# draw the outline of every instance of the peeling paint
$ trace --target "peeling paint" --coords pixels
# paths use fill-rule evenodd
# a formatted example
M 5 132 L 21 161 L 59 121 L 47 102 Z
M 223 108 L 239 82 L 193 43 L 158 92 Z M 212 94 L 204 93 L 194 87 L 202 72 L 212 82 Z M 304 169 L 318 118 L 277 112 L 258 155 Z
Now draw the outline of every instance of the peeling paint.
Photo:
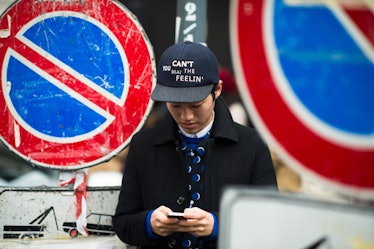
M 15 120 L 14 123 L 14 132 L 15 146 L 18 147 L 19 147 L 21 142 L 20 142 L 21 140 L 20 135 L 20 131 L 19 126 L 16 122 Z
M 1 29 L 0 32 L 0 38 L 6 38 L 10 36 L 11 24 L 11 17 L 8 15 L 7 14 L 8 28 L 6 29 Z

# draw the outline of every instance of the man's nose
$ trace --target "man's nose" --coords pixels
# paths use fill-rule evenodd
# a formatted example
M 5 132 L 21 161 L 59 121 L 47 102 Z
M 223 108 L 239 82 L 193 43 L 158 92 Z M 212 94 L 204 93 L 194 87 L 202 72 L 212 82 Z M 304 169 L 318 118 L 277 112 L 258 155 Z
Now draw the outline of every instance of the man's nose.
M 184 108 L 182 111 L 181 116 L 183 120 L 190 120 L 192 119 L 194 115 L 193 116 L 193 111 L 189 108 Z

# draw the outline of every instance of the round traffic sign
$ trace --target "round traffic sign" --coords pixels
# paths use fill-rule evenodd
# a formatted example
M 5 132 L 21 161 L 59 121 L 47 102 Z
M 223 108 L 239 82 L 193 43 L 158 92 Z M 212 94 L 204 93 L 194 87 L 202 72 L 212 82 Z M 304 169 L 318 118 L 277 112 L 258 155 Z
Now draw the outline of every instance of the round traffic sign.
M 126 146 L 134 133 L 141 128 L 152 106 L 150 94 L 155 82 L 155 63 L 152 48 L 141 25 L 130 11 L 118 2 L 106 0 L 80 1 L 44 1 L 22 0 L 15 3 L 4 12 L 0 20 L 1 37 L 0 56 L 1 73 L 0 106 L 0 138 L 10 149 L 36 165 L 64 169 L 76 169 L 91 166 L 110 159 Z
M 232 2 L 230 11 L 232 55 L 237 82 L 245 105 L 255 125 L 274 150 L 278 152 L 285 162 L 301 173 L 313 176 L 339 191 L 360 198 L 374 198 L 374 99 L 372 95 L 374 91 L 374 38 L 370 30 L 374 23 L 374 17 L 369 7 L 363 3 L 347 6 L 340 2 L 312 1 L 305 2 L 301 1 L 245 0 L 237 0 Z

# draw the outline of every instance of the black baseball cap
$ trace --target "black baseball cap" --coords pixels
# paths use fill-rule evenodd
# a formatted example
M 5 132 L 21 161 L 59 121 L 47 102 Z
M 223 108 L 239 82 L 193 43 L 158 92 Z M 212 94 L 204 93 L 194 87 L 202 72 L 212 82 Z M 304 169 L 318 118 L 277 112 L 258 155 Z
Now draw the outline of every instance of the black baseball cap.
M 218 83 L 219 79 L 219 66 L 215 55 L 209 48 L 199 43 L 187 41 L 175 44 L 166 49 L 160 58 L 157 73 L 157 83 L 151 95 L 151 98 L 156 101 L 173 102 L 198 102 L 206 98 L 211 93 L 214 84 Z

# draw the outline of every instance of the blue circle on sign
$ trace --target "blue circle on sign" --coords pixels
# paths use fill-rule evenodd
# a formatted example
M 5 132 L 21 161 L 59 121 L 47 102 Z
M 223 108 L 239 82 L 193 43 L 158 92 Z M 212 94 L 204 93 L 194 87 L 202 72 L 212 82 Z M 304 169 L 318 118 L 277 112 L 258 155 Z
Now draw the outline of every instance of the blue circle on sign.
M 40 54 L 46 54 L 55 63 L 101 94 L 120 104 L 124 102 L 126 91 L 126 70 L 124 66 L 125 57 L 114 37 L 107 28 L 93 19 L 79 13 L 67 11 L 58 11 L 40 18 L 36 18 L 22 29 L 16 37 Z M 7 81 L 10 86 L 9 97 L 10 105 L 21 123 L 40 134 L 58 140 L 71 138 L 76 140 L 100 131 L 112 121 L 113 117 L 105 111 L 91 103 L 79 94 L 59 83 L 53 82 L 46 72 L 42 72 L 16 52 L 12 51 L 8 55 Z
M 287 86 L 298 101 L 318 119 L 328 125 L 344 132 L 361 136 L 374 135 L 374 100 L 373 96 L 374 90 L 374 66 L 362 48 L 357 42 L 357 34 L 348 29 L 344 21 L 338 19 L 328 7 L 322 4 L 314 6 L 300 4 L 288 5 L 282 1 L 275 1 L 273 25 L 274 31 L 274 41 L 283 73 L 287 81 Z
M 9 70 L 14 70 L 17 72 L 22 72 L 22 78 L 17 76 L 17 74 L 8 72 L 8 81 L 11 82 L 11 90 L 9 94 L 13 106 L 20 117 L 25 122 L 34 129 L 46 135 L 56 137 L 72 137 L 90 132 L 105 122 L 106 118 L 100 115 L 50 82 L 39 75 L 33 70 L 27 67 L 15 57 L 11 56 L 8 65 Z

